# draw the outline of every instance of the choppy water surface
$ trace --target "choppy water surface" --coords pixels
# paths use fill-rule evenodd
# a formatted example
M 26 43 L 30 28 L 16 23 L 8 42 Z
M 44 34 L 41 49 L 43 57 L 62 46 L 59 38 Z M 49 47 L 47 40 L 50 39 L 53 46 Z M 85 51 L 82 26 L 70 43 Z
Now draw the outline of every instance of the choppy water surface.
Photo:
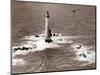
M 95 11 L 96 7 L 94 6 L 73 5 L 61 4 L 41 3 L 27 2 L 23 2 L 15 1 L 13 2 L 12 3 L 12 48 L 12 72 L 15 73 L 26 73 L 50 71 L 72 70 L 89 69 L 94 69 L 96 68 L 95 61 L 96 58 L 94 57 L 96 56 L 95 49 L 95 34 L 96 26 L 95 28 L 96 22 L 95 18 L 96 16 L 96 12 Z M 49 21 L 49 25 L 52 32 L 53 33 L 57 32 L 58 33 L 56 36 L 52 36 L 51 39 L 54 41 L 50 43 L 46 43 L 44 40 L 44 35 L 42 31 L 44 31 L 45 23 L 45 15 L 46 11 L 48 11 L 50 15 Z M 35 33 L 39 35 L 39 37 L 36 37 Z M 16 49 L 16 50 L 13 49 L 17 48 Z
M 69 64 L 73 62 L 77 63 L 75 62 L 80 63 L 78 62 L 82 63 L 77 65 L 80 66 L 84 66 L 95 63 L 95 50 L 92 49 L 95 49 L 91 46 L 85 46 L 81 43 L 76 43 L 71 39 L 78 39 L 81 37 L 71 36 L 64 36 L 61 34 L 57 33 L 59 35 L 55 36 L 52 36 L 51 38 L 53 42 L 48 43 L 44 41 L 46 40 L 45 39 L 44 34 L 40 34 L 37 38 L 35 35 L 30 36 L 26 36 L 21 39 L 24 40 L 22 43 L 17 46 L 12 47 L 12 63 L 13 63 L 12 65 L 13 67 L 16 66 L 18 67 L 27 65 L 28 64 L 30 64 L 30 61 L 26 60 L 25 61 L 25 56 L 27 59 L 27 55 L 29 55 L 31 53 L 43 51 L 46 51 L 44 50 L 48 51 L 48 49 L 50 49 L 52 50 L 50 51 L 54 51 L 52 49 L 54 49 L 56 50 L 57 48 L 60 52 L 61 50 L 62 49 L 62 52 L 63 50 L 68 51 L 69 49 L 69 53 L 72 53 L 73 55 L 70 57 L 69 57 L 71 61 L 72 62 L 70 62 L 64 66 L 68 65 L 66 66 L 70 67 L 68 66 L 73 66 L 73 64 L 71 65 Z M 31 48 L 27 50 L 23 50 L 17 49 L 19 50 L 14 51 L 15 48 L 23 48 L 21 47 Z M 32 59 L 34 59 L 34 55 L 33 54 Z M 65 55 L 65 58 L 63 60 L 65 59 L 65 61 L 67 57 Z M 59 55 L 57 56 L 56 54 L 56 57 L 59 57 Z M 58 61 L 59 64 L 61 61 Z M 65 64 L 67 62 L 66 60 Z M 64 61 L 62 61 L 63 62 L 64 64 Z M 60 48 L 61 48 L 60 50 L 59 48 Z M 67 46 L 68 45 L 70 46 Z M 73 56 L 74 55 L 74 58 Z

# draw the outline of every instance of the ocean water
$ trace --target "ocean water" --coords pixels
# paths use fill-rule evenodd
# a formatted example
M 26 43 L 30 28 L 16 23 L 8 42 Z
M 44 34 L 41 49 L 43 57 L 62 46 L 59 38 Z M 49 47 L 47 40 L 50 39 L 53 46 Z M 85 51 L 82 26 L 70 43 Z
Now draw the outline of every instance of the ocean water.
M 96 63 L 95 59 L 96 55 L 96 47 L 95 49 L 96 42 L 95 38 L 96 36 L 95 32 L 96 28 L 96 19 L 95 21 L 96 15 L 95 16 L 96 12 L 95 13 L 96 7 L 94 6 L 75 5 L 63 4 L 54 4 L 46 3 L 48 4 L 43 3 L 25 2 L 13 1 L 15 2 L 12 2 L 12 26 L 11 25 L 12 32 L 11 30 L 12 36 L 12 72 L 15 73 L 23 73 L 42 72 L 67 70 L 94 69 L 96 68 Z M 50 43 L 45 43 L 44 38 L 45 20 L 45 13 L 48 11 L 50 15 L 49 21 L 49 25 L 52 32 L 53 33 L 57 32 L 58 34 L 59 32 L 59 36 L 53 36 L 50 38 L 54 41 Z M 18 48 L 19 47 L 30 47 L 30 49 L 28 50 L 20 50 L 14 51 L 14 48 Z M 39 35 L 41 37 L 34 37 L 35 35 Z M 81 45 L 81 48 L 79 49 L 75 48 L 78 47 Z
M 84 66 L 85 66 L 89 64 L 95 63 L 95 50 L 90 50 L 94 48 L 91 46 L 85 46 L 80 43 L 76 43 L 72 40 L 70 39 L 74 39 L 72 38 L 77 39 L 81 37 L 71 36 L 63 36 L 62 34 L 58 33 L 60 35 L 56 36 L 52 36 L 51 38 L 53 42 L 48 43 L 44 41 L 46 40 L 45 39 L 44 34 L 40 34 L 39 37 L 35 37 L 35 35 L 30 36 L 26 36 L 21 39 L 26 40 L 26 42 L 22 42 L 19 46 L 16 46 L 12 47 L 12 60 L 13 66 L 25 65 L 27 61 L 22 58 L 15 58 L 16 56 L 21 55 L 26 55 L 30 53 L 41 51 L 45 50 L 49 48 L 53 48 L 54 49 L 62 47 L 66 44 L 70 44 L 70 49 L 72 49 L 72 51 L 70 52 L 74 53 L 75 57 L 72 57 L 73 62 L 75 60 L 77 60 L 79 62 L 84 62 L 84 63 L 79 65 Z M 28 47 L 32 49 L 26 50 L 20 50 L 14 51 L 14 48 L 18 48 L 18 47 L 22 48 L 23 47 Z M 79 49 L 76 48 L 80 46 L 81 44 L 81 48 Z

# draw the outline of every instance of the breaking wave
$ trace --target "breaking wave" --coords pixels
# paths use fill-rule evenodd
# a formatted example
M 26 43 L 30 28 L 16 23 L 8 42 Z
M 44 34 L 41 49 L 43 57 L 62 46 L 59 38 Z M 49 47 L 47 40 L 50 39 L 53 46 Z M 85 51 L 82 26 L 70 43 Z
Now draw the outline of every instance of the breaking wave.
M 51 38 L 53 42 L 48 43 L 44 41 L 46 40 L 45 39 L 44 34 L 40 34 L 38 37 L 34 35 L 30 36 L 26 36 L 23 38 L 21 39 L 26 40 L 28 41 L 24 42 L 23 42 L 19 45 L 21 46 L 13 46 L 12 49 L 12 59 L 13 65 L 12 63 L 13 66 L 18 65 L 22 65 L 26 64 L 26 61 L 22 58 L 13 58 L 17 55 L 25 55 L 31 52 L 41 51 L 46 49 L 47 48 L 57 48 L 63 46 L 64 43 L 73 43 L 73 41 L 68 38 L 72 38 L 68 36 L 62 36 L 62 34 L 59 34 L 55 36 L 52 36 Z M 26 47 L 30 49 L 26 50 L 18 50 L 14 51 L 15 47 L 17 50 L 17 48 L 21 49 L 22 47 Z
M 28 41 L 26 43 L 22 43 L 20 46 L 15 46 L 12 48 L 13 54 L 13 56 L 20 55 L 20 54 L 25 55 L 29 53 L 30 52 L 34 52 L 44 50 L 47 48 L 55 48 L 63 46 L 64 43 L 73 43 L 73 41 L 69 39 L 70 38 L 66 36 L 62 36 L 62 34 L 60 34 L 57 36 L 55 36 L 51 37 L 51 38 L 53 42 L 48 43 L 44 41 L 46 40 L 45 39 L 44 34 L 40 34 L 39 37 L 36 37 L 35 35 L 23 37 L 25 38 L 23 39 Z M 18 47 L 22 48 L 20 47 L 28 47 L 32 49 L 26 50 L 16 50 L 14 53 L 14 48 L 18 48 Z
M 71 59 L 75 60 L 79 60 L 77 61 L 81 62 L 85 61 L 87 65 L 88 64 L 95 63 L 95 51 L 92 47 L 88 47 L 81 44 L 76 44 L 71 40 L 69 40 L 73 38 L 77 38 L 79 37 L 69 36 L 64 36 L 61 34 L 55 35 L 57 36 L 52 36 L 51 38 L 53 42 L 48 43 L 44 41 L 46 40 L 45 39 L 44 34 L 41 34 L 37 36 L 34 35 L 30 36 L 26 36 L 23 38 L 21 39 L 23 39 L 27 42 L 23 42 L 19 45 L 21 46 L 16 46 L 12 47 L 12 55 L 13 65 L 19 64 L 23 64 L 22 65 L 26 63 L 26 61 L 21 58 L 20 59 L 16 58 L 17 59 L 13 58 L 17 55 L 25 55 L 31 52 L 41 51 L 46 49 L 47 48 L 56 48 L 63 47 L 64 44 L 68 43 L 72 44 L 71 47 L 74 53 L 75 53 L 75 57 Z M 27 50 L 18 50 L 14 51 L 15 48 L 21 48 L 19 49 L 23 48 L 24 47 L 30 48 Z
M 75 51 L 76 58 L 75 56 L 74 60 L 77 60 L 81 62 L 84 61 L 88 64 L 95 63 L 95 52 L 92 47 L 88 47 L 83 45 L 79 48 L 79 44 L 75 44 L 73 45 L 72 46 L 74 53 Z
M 13 58 L 12 63 L 13 61 L 12 66 L 19 65 L 25 65 L 26 63 L 26 61 L 22 58 Z

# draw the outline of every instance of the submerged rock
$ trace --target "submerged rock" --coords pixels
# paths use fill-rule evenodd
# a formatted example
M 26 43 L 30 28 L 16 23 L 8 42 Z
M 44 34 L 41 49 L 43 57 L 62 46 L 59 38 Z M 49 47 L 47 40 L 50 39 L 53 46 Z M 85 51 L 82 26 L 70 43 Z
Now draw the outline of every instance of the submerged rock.
M 82 53 L 83 54 L 79 54 L 79 56 L 83 56 L 85 59 L 87 57 L 86 54 Z
M 35 37 L 39 37 L 39 35 L 35 35 Z

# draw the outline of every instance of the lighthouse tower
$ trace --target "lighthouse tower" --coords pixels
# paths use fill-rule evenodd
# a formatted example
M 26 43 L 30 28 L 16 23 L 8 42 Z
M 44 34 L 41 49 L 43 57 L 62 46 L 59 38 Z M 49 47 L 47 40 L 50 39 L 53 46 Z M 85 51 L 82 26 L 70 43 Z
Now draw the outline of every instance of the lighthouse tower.
M 50 15 L 49 17 L 49 13 L 48 10 L 45 16 L 45 42 L 49 43 L 52 42 L 51 38 L 50 38 L 52 35 L 51 31 L 49 27 L 49 21 Z

